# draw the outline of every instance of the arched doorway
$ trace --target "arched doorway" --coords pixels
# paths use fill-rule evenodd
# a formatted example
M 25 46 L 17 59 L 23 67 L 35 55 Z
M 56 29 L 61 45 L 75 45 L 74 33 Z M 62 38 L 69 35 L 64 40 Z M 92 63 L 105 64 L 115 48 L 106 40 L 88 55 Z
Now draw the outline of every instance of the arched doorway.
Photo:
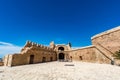
M 64 60 L 64 53 L 59 53 L 59 58 L 60 60 Z
M 64 51 L 64 47 L 59 47 L 58 50 L 60 51 Z
M 30 57 L 29 64 L 33 64 L 34 62 L 34 55 L 30 55 Z

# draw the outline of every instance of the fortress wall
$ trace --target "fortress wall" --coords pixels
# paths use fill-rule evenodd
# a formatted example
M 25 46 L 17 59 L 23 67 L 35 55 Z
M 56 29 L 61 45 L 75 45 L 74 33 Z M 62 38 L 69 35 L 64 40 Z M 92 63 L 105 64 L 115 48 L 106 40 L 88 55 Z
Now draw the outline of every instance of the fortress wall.
M 68 56 L 68 58 L 72 57 L 72 60 L 80 61 L 93 62 L 106 63 L 110 63 L 110 62 L 112 58 L 112 56 L 111 52 L 113 53 L 119 50 L 120 50 L 120 26 L 115 28 L 114 28 L 110 30 L 104 32 L 96 35 L 91 38 L 92 40 L 92 42 L 93 46 L 86 47 L 74 50 L 70 50 L 65 47 L 65 53 L 66 59 Z M 27 41 L 20 54 L 14 54 L 6 55 L 4 59 L 4 65 L 7 66 L 13 66 L 20 65 L 29 64 L 30 60 L 30 56 L 33 55 L 34 55 L 34 59 L 33 63 L 38 63 L 43 62 L 43 58 L 45 58 L 44 62 L 53 61 L 57 60 L 57 52 L 56 52 L 61 45 L 57 47 L 56 46 L 56 51 L 49 47 L 44 46 L 39 44 L 28 41 Z
M 27 51 L 27 53 L 24 53 L 24 54 L 14 54 L 12 55 L 12 61 L 11 61 L 12 63 L 9 63 L 6 66 L 10 65 L 10 66 L 25 65 L 25 64 L 30 64 L 30 55 L 34 55 L 34 60 L 33 60 L 33 63 L 40 63 L 43 62 L 43 57 L 47 58 L 45 59 L 45 62 L 48 62 L 48 61 L 55 61 L 55 60 L 58 60 L 56 59 L 56 53 L 52 51 L 50 52 L 50 51 L 42 51 L 42 50 L 36 50 L 34 49 L 34 50 L 29 50 L 29 51 Z M 5 62 L 10 61 L 8 59 Z M 51 57 L 52 57 L 52 60 L 51 60 Z M 8 57 L 7 57 L 8 58 Z
M 99 50 L 97 50 L 95 46 L 90 46 L 85 48 L 74 50 L 71 51 L 69 56 L 72 56 L 72 60 L 79 61 L 92 62 L 104 63 L 108 63 L 111 61 L 105 57 Z
M 89 47 L 81 49 L 74 50 L 70 52 L 70 57 L 71 55 L 73 60 L 82 61 L 88 61 L 86 62 L 90 61 L 90 62 L 95 60 L 96 57 L 95 52 L 95 48 L 96 47 L 93 46 Z
M 119 50 L 120 50 L 120 26 L 115 28 L 114 28 L 110 30 L 104 32 L 96 35 L 91 38 L 92 40 L 92 44 L 99 47 L 101 45 L 102 46 L 110 51 L 114 53 L 115 52 Z M 107 51 L 107 50 L 106 49 L 106 51 Z M 100 44 L 100 45 L 99 45 L 99 44 Z
M 12 60 L 12 62 L 11 66 L 21 65 L 26 64 L 28 64 L 26 55 L 18 54 L 13 54 L 12 57 L 13 55 Z
M 96 57 L 95 62 L 100 63 L 106 63 L 110 64 L 111 62 L 111 60 L 106 56 L 105 55 L 103 52 L 100 52 L 102 51 L 96 48 L 95 49 L 94 48 Z
M 56 51 L 55 52 L 52 48 L 39 44 L 29 41 L 28 40 L 23 48 L 22 48 L 20 53 L 16 54 L 10 54 L 5 56 L 4 59 L 4 66 L 15 66 L 20 65 L 31 64 L 43 62 L 56 61 L 57 60 L 57 56 Z

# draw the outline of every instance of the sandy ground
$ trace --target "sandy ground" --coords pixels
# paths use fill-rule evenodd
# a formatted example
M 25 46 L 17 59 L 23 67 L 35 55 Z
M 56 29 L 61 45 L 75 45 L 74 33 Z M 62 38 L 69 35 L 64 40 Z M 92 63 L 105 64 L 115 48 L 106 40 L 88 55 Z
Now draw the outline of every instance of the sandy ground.
M 88 63 L 82 62 L 59 62 L 55 61 L 57 62 L 52 62 L 36 64 L 20 66 L 12 67 L 0 67 L 0 80 L 120 80 L 120 67 L 116 66 L 114 66 L 107 64 Z

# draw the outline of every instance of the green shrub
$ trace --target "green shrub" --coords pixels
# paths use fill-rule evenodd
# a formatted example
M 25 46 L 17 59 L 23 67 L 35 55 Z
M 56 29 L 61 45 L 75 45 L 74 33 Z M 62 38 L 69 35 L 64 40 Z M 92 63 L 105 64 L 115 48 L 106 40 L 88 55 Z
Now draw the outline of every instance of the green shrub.
M 116 59 L 119 59 L 120 61 L 120 50 L 118 51 L 116 51 L 114 55 L 113 53 L 113 57 Z

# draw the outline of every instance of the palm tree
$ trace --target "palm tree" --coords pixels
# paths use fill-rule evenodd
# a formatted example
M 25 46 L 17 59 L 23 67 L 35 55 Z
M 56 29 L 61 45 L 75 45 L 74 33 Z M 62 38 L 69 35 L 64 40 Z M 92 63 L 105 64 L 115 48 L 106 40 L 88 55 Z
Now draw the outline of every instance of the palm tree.
M 72 45 L 69 41 L 68 44 L 71 48 L 72 46 Z
M 119 59 L 120 61 L 120 50 L 118 51 L 116 51 L 114 55 L 113 53 L 113 57 L 116 59 Z

